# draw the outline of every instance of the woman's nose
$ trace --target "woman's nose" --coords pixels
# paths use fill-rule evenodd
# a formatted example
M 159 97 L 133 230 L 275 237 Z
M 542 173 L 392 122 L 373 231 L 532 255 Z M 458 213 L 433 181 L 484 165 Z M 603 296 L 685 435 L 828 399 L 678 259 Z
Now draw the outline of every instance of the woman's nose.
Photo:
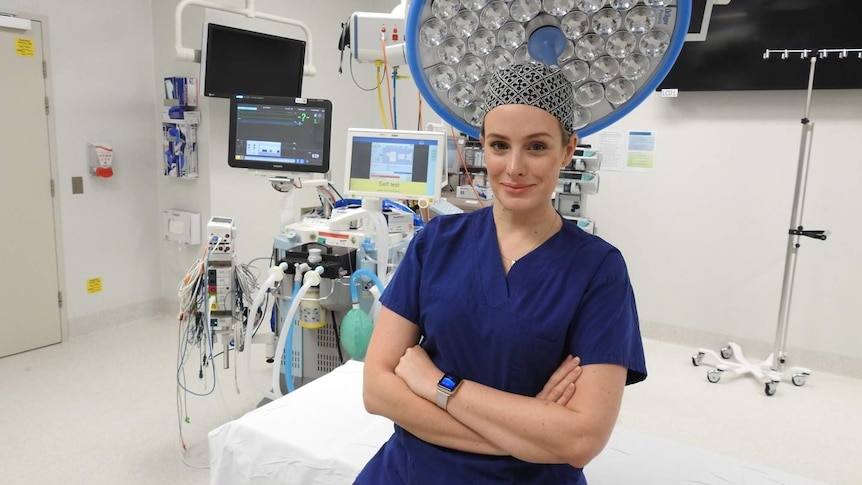
M 507 161 L 506 166 L 507 173 L 511 176 L 519 175 L 523 175 L 524 169 L 523 158 L 518 150 L 510 150 L 509 156 Z

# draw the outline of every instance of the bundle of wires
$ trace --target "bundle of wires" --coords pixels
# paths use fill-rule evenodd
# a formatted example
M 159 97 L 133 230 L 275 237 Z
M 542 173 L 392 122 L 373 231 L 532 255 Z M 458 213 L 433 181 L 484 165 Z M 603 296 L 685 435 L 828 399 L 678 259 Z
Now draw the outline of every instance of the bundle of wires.
M 188 395 L 197 396 L 209 396 L 216 390 L 216 370 L 213 361 L 222 353 L 214 353 L 214 334 L 210 323 L 209 306 L 207 302 L 207 291 L 209 284 L 207 270 L 212 252 L 220 241 L 220 237 L 213 237 L 205 247 L 202 255 L 190 267 L 178 286 L 178 294 L 180 302 L 176 372 L 176 386 L 177 414 L 180 440 L 183 450 L 188 450 L 183 435 L 182 424 L 191 422 L 188 411 Z M 255 260 L 247 264 L 236 264 L 233 276 L 233 291 L 227 296 L 235 300 L 233 319 L 241 320 L 243 324 L 234 326 L 236 332 L 227 351 L 233 350 L 243 342 L 248 320 L 248 299 L 258 288 L 257 278 L 251 265 Z M 186 375 L 186 371 L 195 358 L 197 362 L 197 378 L 202 381 L 202 388 L 192 389 Z M 263 319 L 263 311 L 259 311 L 252 319 L 255 333 Z M 268 302 L 262 307 L 266 308 Z
M 256 315 L 249 316 L 248 314 L 252 301 L 252 297 L 259 289 L 258 279 L 260 275 L 255 273 L 253 265 L 256 261 L 265 260 L 272 264 L 273 256 L 252 259 L 249 263 L 240 263 L 235 265 L 234 286 L 236 290 L 236 312 L 242 324 L 235 326 L 235 344 L 240 352 L 244 351 L 245 333 L 248 329 L 248 321 L 252 320 L 252 335 L 256 335 L 262 322 L 265 310 L 269 305 L 269 293 L 267 293 L 264 302 L 258 310 Z
M 215 370 L 211 363 L 213 359 L 213 343 L 212 334 L 208 324 L 208 317 L 205 302 L 207 283 L 206 267 L 213 249 L 220 240 L 215 236 L 205 247 L 203 255 L 192 265 L 178 287 L 178 294 L 180 301 L 180 312 L 178 318 L 181 323 L 178 327 L 178 344 L 176 370 L 177 385 L 176 390 L 178 427 L 182 450 L 187 449 L 182 432 L 182 423 L 190 421 L 187 411 L 187 395 L 204 396 L 211 394 L 215 388 Z M 204 391 L 194 391 L 188 388 L 185 371 L 185 367 L 194 352 L 195 347 L 198 352 L 198 379 L 206 380 L 208 374 L 204 372 L 204 367 L 210 367 L 213 383 L 204 382 Z

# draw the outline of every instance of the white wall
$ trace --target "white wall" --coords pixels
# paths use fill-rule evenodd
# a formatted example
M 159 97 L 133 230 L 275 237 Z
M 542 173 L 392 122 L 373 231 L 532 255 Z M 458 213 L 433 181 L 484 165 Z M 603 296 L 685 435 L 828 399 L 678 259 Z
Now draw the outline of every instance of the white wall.
M 601 192 L 588 200 L 588 213 L 597 219 L 600 235 L 620 247 L 628 261 L 641 315 L 646 324 L 654 323 L 745 338 L 772 344 L 775 337 L 795 183 L 806 92 L 800 91 L 683 93 L 676 100 L 654 96 L 608 130 L 654 130 L 658 133 L 656 169 L 652 173 L 601 172 Z M 816 123 L 802 224 L 808 229 L 827 229 L 833 231 L 827 242 L 804 238 L 799 249 L 788 331 L 788 346 L 859 359 L 862 342 L 862 281 L 862 227 L 858 223 L 858 209 L 862 200 L 862 157 L 860 149 L 862 90 L 815 91 L 810 117 Z
M 66 312 L 71 335 L 82 330 L 76 327 L 79 317 L 152 301 L 160 297 L 160 276 L 153 264 L 159 257 L 156 243 L 154 141 L 156 137 L 152 80 L 153 61 L 152 30 L 149 3 L 136 0 L 92 1 L 83 9 L 80 3 L 63 0 L 19 1 L 0 0 L 0 10 L 13 10 L 46 18 L 53 94 L 51 102 L 55 118 L 57 160 L 59 176 L 57 183 L 62 225 Z M 109 179 L 96 179 L 87 175 L 86 143 L 91 141 L 110 143 L 114 148 L 114 176 Z M 87 279 L 102 277 L 103 292 L 87 294 Z M 71 195 L 71 177 L 84 177 L 84 194 Z M 131 23 L 120 19 L 136 19 Z
M 209 204 L 211 163 L 209 157 L 209 143 L 201 137 L 207 134 L 207 123 L 201 123 L 198 135 L 199 179 L 182 179 L 164 176 L 161 169 L 156 176 L 158 199 L 154 211 L 159 214 L 164 210 L 176 209 L 200 213 L 202 224 L 211 216 Z M 199 77 L 199 63 L 181 62 L 175 60 L 174 14 L 177 0 L 157 0 L 152 3 L 154 62 L 155 67 L 152 76 L 154 87 L 154 95 L 159 101 L 156 110 L 160 111 L 164 104 L 163 78 L 171 76 Z M 160 240 L 157 244 L 160 258 L 153 262 L 160 269 L 161 294 L 178 310 L 177 286 L 194 261 L 201 256 L 202 246 L 182 247 Z M 182 42 L 185 47 L 200 48 L 204 9 L 197 7 L 187 7 L 183 12 Z M 159 164 L 161 164 L 162 138 L 159 130 L 155 148 L 159 151 Z M 199 110 L 204 111 L 206 104 L 205 100 Z

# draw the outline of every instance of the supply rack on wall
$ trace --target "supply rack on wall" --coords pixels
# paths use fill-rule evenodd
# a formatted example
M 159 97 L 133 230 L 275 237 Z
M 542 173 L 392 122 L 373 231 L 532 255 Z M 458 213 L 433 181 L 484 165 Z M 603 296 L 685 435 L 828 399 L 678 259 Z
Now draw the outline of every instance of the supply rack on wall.
M 196 179 L 199 175 L 197 136 L 197 127 L 201 121 L 201 114 L 196 109 L 198 102 L 198 88 L 196 79 L 187 77 L 166 77 L 165 82 L 165 94 L 164 107 L 162 111 L 162 134 L 163 148 L 162 155 L 163 175 L 183 179 Z

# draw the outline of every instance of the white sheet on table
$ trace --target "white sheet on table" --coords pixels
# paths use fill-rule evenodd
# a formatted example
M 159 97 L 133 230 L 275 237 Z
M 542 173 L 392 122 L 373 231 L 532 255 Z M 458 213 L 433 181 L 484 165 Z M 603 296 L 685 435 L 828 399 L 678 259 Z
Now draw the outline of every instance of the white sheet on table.
M 209 434 L 211 485 L 349 485 L 365 464 L 392 434 L 392 424 L 388 419 L 367 414 L 362 403 L 362 362 L 350 361 L 332 372 L 302 387 L 285 397 L 270 403 L 216 429 Z M 584 470 L 590 485 L 827 485 L 822 482 L 805 479 L 729 457 L 635 432 L 616 429 L 605 450 Z
M 393 432 L 392 423 L 388 419 L 367 414 L 362 403 L 362 363 L 350 361 L 325 376 L 301 387 L 289 395 L 265 405 L 210 432 L 209 437 L 211 485 L 271 484 L 288 485 L 338 485 L 351 483 L 360 470 Z

